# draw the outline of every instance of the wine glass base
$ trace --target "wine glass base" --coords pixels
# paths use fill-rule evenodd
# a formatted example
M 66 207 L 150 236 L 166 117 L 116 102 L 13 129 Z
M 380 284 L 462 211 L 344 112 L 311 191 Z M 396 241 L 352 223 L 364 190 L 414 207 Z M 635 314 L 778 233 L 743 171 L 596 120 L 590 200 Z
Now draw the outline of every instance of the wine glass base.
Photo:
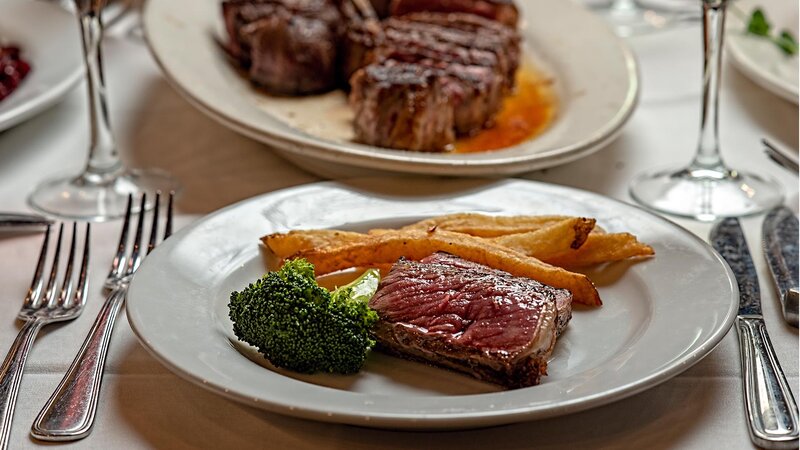
M 130 170 L 107 182 L 93 182 L 82 176 L 49 180 L 40 184 L 28 198 L 29 206 L 42 213 L 59 219 L 93 221 L 105 221 L 121 217 L 125 214 L 129 195 L 136 197 L 140 194 L 147 194 L 145 210 L 153 209 L 156 192 L 166 193 L 178 190 L 179 185 L 175 179 L 164 171 L 152 170 Z M 139 202 L 134 202 L 134 213 L 139 211 Z
M 783 199 L 782 187 L 771 178 L 735 171 L 692 170 L 684 169 L 663 170 L 640 175 L 633 180 L 630 186 L 630 193 L 634 200 L 650 208 L 663 213 L 705 221 L 711 221 L 725 217 L 738 217 L 758 214 L 782 203 Z
M 661 31 L 677 24 L 698 18 L 699 14 L 682 11 L 663 10 L 654 8 L 631 7 L 627 8 L 616 8 L 613 4 L 609 7 L 589 7 L 605 19 L 619 36 L 626 37 L 643 35 Z

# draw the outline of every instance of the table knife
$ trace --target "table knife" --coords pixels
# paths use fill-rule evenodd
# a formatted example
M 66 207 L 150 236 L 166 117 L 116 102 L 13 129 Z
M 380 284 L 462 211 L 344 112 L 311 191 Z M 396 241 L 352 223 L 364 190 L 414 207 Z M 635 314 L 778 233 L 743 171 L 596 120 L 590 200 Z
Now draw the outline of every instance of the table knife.
M 798 218 L 787 207 L 777 207 L 768 213 L 762 226 L 762 241 L 764 253 L 773 277 L 781 303 L 784 318 L 791 326 L 798 327 L 798 304 L 800 300 L 800 275 L 798 266 L 800 238 L 798 231 Z
M 736 278 L 739 290 L 740 299 L 736 325 L 742 362 L 744 403 L 751 439 L 757 446 L 769 449 L 798 448 L 798 408 L 776 356 L 767 332 L 762 315 L 759 285 L 757 273 L 740 224 L 736 218 L 727 218 L 716 224 L 711 232 L 712 245 L 727 262 Z
M 42 216 L 32 214 L 6 213 L 0 212 L 0 230 L 7 231 L 26 231 L 40 228 L 42 229 L 49 224 L 52 224 L 52 221 Z

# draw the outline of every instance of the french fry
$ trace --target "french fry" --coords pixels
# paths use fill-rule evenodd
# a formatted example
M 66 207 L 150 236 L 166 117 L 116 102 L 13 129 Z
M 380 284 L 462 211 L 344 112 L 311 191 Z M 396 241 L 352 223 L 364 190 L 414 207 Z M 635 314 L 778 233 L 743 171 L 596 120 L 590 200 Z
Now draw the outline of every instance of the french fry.
M 562 267 L 580 267 L 621 260 L 636 257 L 644 257 L 654 255 L 654 249 L 648 245 L 640 242 L 634 235 L 627 233 L 597 233 L 591 232 L 586 241 L 579 249 L 566 251 L 560 254 L 543 258 L 548 263 Z
M 538 230 L 529 232 L 505 235 L 489 239 L 493 242 L 534 257 L 543 260 L 570 250 L 580 248 L 587 239 L 595 224 L 595 219 L 577 217 L 559 221 L 554 224 Z
M 317 276 L 349 268 L 396 262 L 401 257 L 418 260 L 439 251 L 447 252 L 465 259 L 508 272 L 513 275 L 531 278 L 554 287 L 571 290 L 574 302 L 596 306 L 602 304 L 597 291 L 592 283 L 585 275 L 571 272 L 548 264 L 488 240 L 449 231 L 436 229 L 430 232 L 419 230 L 411 230 L 374 234 L 365 239 L 345 245 L 301 251 L 292 257 L 303 257 L 315 265 Z
M 468 234 L 474 236 L 491 238 L 511 234 L 515 234 L 535 231 L 553 225 L 566 219 L 571 219 L 567 216 L 492 216 L 476 213 L 461 213 L 432 217 L 401 228 L 402 231 L 412 230 L 425 230 L 437 229 Z
M 277 257 L 284 259 L 301 251 L 319 248 L 333 247 L 359 241 L 365 239 L 367 235 L 359 233 L 338 230 L 326 229 L 319 230 L 293 230 L 287 233 L 276 233 L 262 237 L 261 240 Z

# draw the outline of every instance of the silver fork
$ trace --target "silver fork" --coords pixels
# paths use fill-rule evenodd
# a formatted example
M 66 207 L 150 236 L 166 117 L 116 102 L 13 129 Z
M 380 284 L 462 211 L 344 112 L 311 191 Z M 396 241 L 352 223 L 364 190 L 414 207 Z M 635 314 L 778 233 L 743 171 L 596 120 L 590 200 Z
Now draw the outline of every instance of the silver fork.
M 104 288 L 110 292 L 78 354 L 63 379 L 35 420 L 30 433 L 36 439 L 52 441 L 68 441 L 81 439 L 87 436 L 91 431 L 95 418 L 107 353 L 116 318 L 127 294 L 130 280 L 144 257 L 143 238 L 144 213 L 139 214 L 132 246 L 128 242 L 129 225 L 131 221 L 133 199 L 130 195 L 117 251 L 112 263 L 111 269 L 104 283 Z M 157 244 L 157 234 L 159 226 L 159 212 L 160 194 L 157 193 L 154 207 L 149 240 L 146 249 L 148 254 Z M 174 194 L 170 192 L 167 209 L 165 230 L 162 239 L 168 238 L 172 232 L 173 198 Z M 145 210 L 146 196 L 142 194 L 140 212 Z
M 27 356 L 38 332 L 43 326 L 54 322 L 70 320 L 80 316 L 86 301 L 90 225 L 86 225 L 83 253 L 77 283 L 73 281 L 77 228 L 77 224 L 73 223 L 72 236 L 67 263 L 60 289 L 57 284 L 57 278 L 64 227 L 63 222 L 59 227 L 59 231 L 52 264 L 45 287 L 44 267 L 46 262 L 50 237 L 50 225 L 48 225 L 31 285 L 18 316 L 24 323 L 17 337 L 12 345 L 0 371 L 0 448 L 7 449 L 16 401 Z

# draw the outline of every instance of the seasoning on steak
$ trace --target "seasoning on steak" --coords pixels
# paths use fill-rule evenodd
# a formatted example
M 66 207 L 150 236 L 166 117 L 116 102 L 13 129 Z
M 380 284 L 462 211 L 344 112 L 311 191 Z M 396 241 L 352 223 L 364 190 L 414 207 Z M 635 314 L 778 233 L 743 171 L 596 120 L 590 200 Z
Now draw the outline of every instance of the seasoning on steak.
M 392 15 L 400 15 L 422 11 L 447 12 L 461 12 L 468 13 L 494 20 L 511 27 L 516 27 L 519 16 L 519 12 L 514 4 L 512 0 L 392 0 L 391 7 L 391 11 Z
M 247 71 L 252 82 L 273 93 L 289 95 L 299 95 L 317 93 L 332 89 L 337 85 L 339 72 L 337 67 L 338 47 L 342 30 L 341 17 L 337 8 L 330 0 L 229 0 L 222 3 L 228 37 L 227 51 Z
M 480 379 L 512 388 L 536 385 L 546 372 L 547 360 L 555 345 L 559 319 L 558 305 L 567 306 L 571 297 L 568 291 L 553 288 L 529 279 L 517 277 L 445 254 L 436 254 L 417 262 L 400 259 L 381 282 L 378 292 L 370 301 L 370 307 L 377 311 L 381 319 L 376 326 L 375 333 L 381 350 L 407 358 L 426 362 L 470 374 Z M 569 312 L 560 312 L 568 320 Z
M 393 17 L 383 21 L 380 32 L 364 26 L 350 26 L 346 34 L 344 49 L 345 54 L 344 71 L 346 79 L 358 69 L 371 63 L 389 59 L 407 62 L 415 62 L 428 59 L 439 62 L 488 67 L 502 76 L 509 91 L 513 88 L 515 75 L 520 59 L 519 34 L 513 29 L 474 15 L 459 13 L 448 14 L 424 12 L 401 17 Z
M 372 145 L 420 151 L 442 151 L 455 140 L 454 129 L 454 104 L 448 86 L 454 84 L 434 70 L 420 65 L 387 63 L 383 64 L 374 64 L 360 70 L 352 76 L 350 100 L 355 112 L 354 127 L 358 141 Z
M 457 136 L 471 135 L 492 125 L 502 106 L 504 97 L 513 87 L 515 74 L 519 64 L 519 38 L 517 32 L 498 23 L 469 14 L 424 12 L 384 20 L 377 32 L 374 27 L 354 26 L 347 31 L 345 42 L 345 74 L 374 66 L 382 73 L 391 67 L 390 74 L 403 72 L 398 66 L 411 65 L 407 73 L 425 72 L 427 78 L 419 82 L 439 91 L 423 96 L 419 91 L 412 96 L 395 96 L 378 97 L 365 94 L 372 91 L 385 92 L 393 82 L 393 77 L 355 76 L 350 76 L 351 102 L 356 112 L 355 133 L 358 141 L 366 144 L 408 150 L 439 152 L 449 150 Z M 424 116 L 413 120 L 412 115 L 429 114 L 434 108 L 446 121 L 429 126 Z M 439 126 L 448 121 L 452 111 L 452 130 L 445 130 Z M 397 130 L 393 136 L 384 136 L 380 130 Z M 359 104 L 365 98 L 381 100 L 367 104 Z M 404 80 L 392 90 L 407 85 Z M 393 105 L 386 102 L 403 100 Z M 418 107 L 422 100 L 426 107 Z M 432 97 L 438 101 L 430 103 Z

